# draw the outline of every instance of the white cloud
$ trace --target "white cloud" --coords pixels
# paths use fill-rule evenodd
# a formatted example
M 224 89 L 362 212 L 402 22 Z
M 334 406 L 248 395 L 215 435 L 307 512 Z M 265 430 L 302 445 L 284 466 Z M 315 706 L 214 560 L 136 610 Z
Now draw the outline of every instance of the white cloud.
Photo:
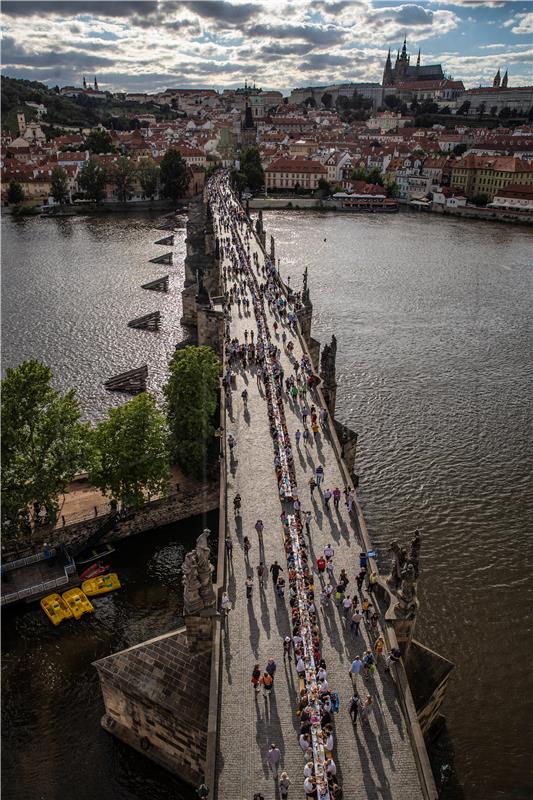
M 511 32 L 518 35 L 529 34 L 533 34 L 533 13 L 530 12 L 524 13 L 517 14 L 504 22 L 503 27 L 511 27 Z

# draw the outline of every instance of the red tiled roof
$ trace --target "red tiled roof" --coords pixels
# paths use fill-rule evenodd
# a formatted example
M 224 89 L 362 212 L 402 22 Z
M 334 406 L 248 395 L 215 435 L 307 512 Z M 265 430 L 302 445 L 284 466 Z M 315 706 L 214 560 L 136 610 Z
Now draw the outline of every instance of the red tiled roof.
M 327 174 L 327 168 L 319 162 L 311 160 L 299 159 L 279 158 L 268 166 L 266 170 L 268 172 L 302 173 L 317 174 Z

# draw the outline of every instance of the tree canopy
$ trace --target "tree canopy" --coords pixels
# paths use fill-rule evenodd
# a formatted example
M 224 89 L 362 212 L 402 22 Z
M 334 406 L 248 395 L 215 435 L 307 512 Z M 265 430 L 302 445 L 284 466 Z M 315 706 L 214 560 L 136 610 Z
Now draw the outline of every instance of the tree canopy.
M 157 408 L 154 397 L 147 393 L 142 393 L 120 407 L 110 409 L 108 419 L 100 423 L 91 434 L 93 450 L 90 481 L 105 494 L 116 500 L 122 500 L 126 506 L 140 508 L 149 496 L 166 493 L 170 479 L 168 433 L 165 417 Z
M 52 170 L 51 193 L 55 201 L 60 204 L 65 202 L 69 195 L 68 186 L 68 179 L 66 171 L 62 167 L 58 166 Z
M 189 182 L 189 174 L 187 164 L 178 151 L 174 149 L 170 149 L 165 154 L 161 162 L 160 177 L 163 196 L 173 200 L 177 200 L 185 195 Z
M 260 154 L 257 148 L 250 148 L 242 152 L 240 170 L 246 177 L 246 184 L 251 190 L 255 191 L 261 188 L 264 183 L 264 172 L 261 163 Z
M 85 192 L 88 198 L 97 202 L 101 201 L 105 195 L 105 187 L 107 175 L 104 167 L 95 158 L 90 157 L 83 167 L 80 174 L 79 181 L 80 188 Z
M 210 347 L 186 347 L 175 351 L 169 365 L 170 374 L 169 379 L 164 388 L 167 418 L 171 435 L 171 447 L 174 459 L 186 473 L 199 477 L 205 474 L 209 453 L 209 448 L 214 435 L 213 416 L 217 407 L 219 380 L 221 365 L 217 356 Z
M 157 192 L 159 176 L 159 168 L 152 159 L 144 158 L 140 160 L 138 167 L 137 173 L 144 196 L 152 199 Z
M 1 440 L 2 462 L 2 520 L 5 533 L 16 533 L 24 524 L 24 519 L 34 502 L 45 505 L 50 519 L 55 520 L 58 510 L 58 499 L 78 472 L 87 467 L 89 427 L 81 423 L 79 405 L 73 389 L 63 395 L 50 385 L 52 374 L 50 368 L 38 360 L 24 361 L 16 368 L 7 370 L 2 383 L 2 423 Z
M 111 153 L 115 151 L 110 134 L 107 130 L 98 128 L 91 131 L 85 139 L 84 148 L 88 150 L 92 154 Z
M 22 187 L 20 183 L 14 180 L 11 180 L 8 187 L 7 198 L 8 203 L 12 205 L 17 205 L 23 202 L 25 196 Z
M 117 195 L 120 202 L 126 202 L 133 189 L 133 181 L 136 171 L 133 162 L 128 158 L 121 156 L 113 165 L 111 171 L 111 176 L 117 190 Z

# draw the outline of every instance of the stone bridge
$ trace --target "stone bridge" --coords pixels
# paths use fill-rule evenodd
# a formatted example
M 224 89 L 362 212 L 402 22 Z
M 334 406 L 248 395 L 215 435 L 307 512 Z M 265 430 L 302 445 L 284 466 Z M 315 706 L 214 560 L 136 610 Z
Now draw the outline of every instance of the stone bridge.
M 300 720 L 296 712 L 302 685 L 313 698 L 317 677 L 312 651 L 302 682 L 296 671 L 295 660 L 284 659 L 283 641 L 293 634 L 287 581 L 283 598 L 277 594 L 270 573 L 262 586 L 258 579 L 256 565 L 279 563 L 288 579 L 287 552 L 293 556 L 301 544 L 307 552 L 314 582 L 320 655 L 326 663 L 328 687 L 339 696 L 339 711 L 333 714 L 333 759 L 344 800 L 416 800 L 438 796 L 423 737 L 438 717 L 451 663 L 412 639 L 416 598 L 408 615 L 388 582 L 380 578 L 375 557 L 368 557 L 368 572 L 379 576 L 372 599 L 379 618 L 374 630 L 364 622 L 355 636 L 337 603 L 319 604 L 318 594 L 328 583 L 335 587 L 343 569 L 349 578 L 346 594 L 361 601 L 369 594 L 367 584 L 357 591 L 360 553 L 373 552 L 359 502 L 326 505 L 323 492 L 352 486 L 356 435 L 335 421 L 335 340 L 321 356 L 320 384 L 307 394 L 307 405 L 329 410 L 329 419 L 314 436 L 296 438 L 304 429 L 302 398 L 292 399 L 284 388 L 273 418 L 267 402 L 275 400 L 265 380 L 258 380 L 255 366 L 233 366 L 229 392 L 222 399 L 223 425 L 218 563 L 215 591 L 228 593 L 233 608 L 223 621 L 212 600 L 185 611 L 186 627 L 98 662 L 106 706 L 104 727 L 193 784 L 205 778 L 211 800 L 252 800 L 257 793 L 269 800 L 282 796 L 266 760 L 272 742 L 281 752 L 280 773 L 285 770 L 291 782 L 289 798 L 304 798 L 304 753 L 299 744 Z M 195 328 L 199 344 L 210 344 L 220 353 L 228 370 L 228 342 L 237 341 L 274 342 L 285 378 L 294 374 L 293 362 L 307 356 L 314 374 L 318 373 L 319 344 L 311 337 L 312 308 L 306 274 L 302 293 L 296 299 L 275 272 L 274 242 L 267 255 L 261 216 L 255 227 L 230 191 L 226 177 L 215 177 L 202 207 L 191 212 L 183 322 Z M 386 673 L 382 657 L 374 673 L 353 682 L 361 699 L 372 698 L 371 714 L 353 725 L 348 708 L 353 689 L 350 667 L 354 657 L 372 648 L 378 634 L 384 637 L 385 655 L 396 647 L 404 657 Z M 269 273 L 298 322 L 291 327 L 286 316 L 268 303 L 257 303 Z M 255 692 L 250 679 L 255 663 L 263 671 L 270 658 L 278 663 L 271 697 Z M 319 722 L 312 725 L 312 746 L 307 755 L 320 779 L 326 754 Z M 291 442 L 293 466 L 289 469 L 283 457 L 276 476 L 272 429 L 277 437 Z M 295 498 L 311 516 L 310 532 L 293 536 Z M 319 577 L 315 564 L 328 544 L 334 549 L 333 570 Z M 309 484 L 319 464 L 323 467 L 324 481 L 313 493 Z M 239 305 L 224 295 L 238 281 L 242 287 Z M 324 781 L 313 796 L 323 800 L 335 797 Z M 223 552 L 226 537 L 233 540 L 232 558 Z M 241 495 L 241 513 L 233 514 L 233 498 Z M 251 598 L 246 597 L 246 579 L 253 576 Z M 258 518 L 265 524 L 260 536 L 254 527 Z M 288 530 L 281 522 L 282 511 L 290 517 Z M 237 263 L 244 268 L 237 280 L 233 269 Z M 287 351 L 284 340 L 293 342 L 293 352 Z M 208 692 L 205 674 L 211 663 Z M 301 604 L 302 582 L 295 603 Z M 230 455 L 230 436 L 236 443 Z

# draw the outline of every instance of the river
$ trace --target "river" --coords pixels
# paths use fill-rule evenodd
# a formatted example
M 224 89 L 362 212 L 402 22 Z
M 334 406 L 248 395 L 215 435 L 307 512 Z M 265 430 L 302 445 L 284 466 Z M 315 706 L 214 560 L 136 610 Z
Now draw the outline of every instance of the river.
M 306 264 L 315 312 L 313 333 L 323 342 L 337 334 L 338 417 L 360 433 L 356 466 L 369 532 L 386 568 L 388 543 L 395 538 L 408 542 L 416 526 L 424 532 L 417 638 L 456 662 L 444 708 L 455 747 L 457 772 L 468 800 L 533 796 L 530 742 L 533 691 L 528 646 L 531 639 L 531 490 L 528 482 L 532 437 L 531 233 L 521 227 L 406 213 L 388 217 L 269 211 L 263 213 L 267 232 L 274 234 L 282 272 L 298 288 Z M 157 388 L 174 344 L 182 339 L 180 290 L 183 277 L 184 230 L 177 232 L 175 267 L 149 264 L 147 259 L 166 251 L 153 245 L 161 218 L 142 214 L 84 218 L 3 220 L 3 367 L 34 355 L 52 366 L 58 387 L 77 386 L 84 417 L 95 421 L 123 397 L 103 391 L 101 382 L 117 372 L 148 362 L 150 387 Z M 7 615 L 4 620 L 4 792 L 17 780 L 17 796 L 60 799 L 71 782 L 73 758 L 84 783 L 76 782 L 75 795 L 83 800 L 101 791 L 122 799 L 186 797 L 168 775 L 101 732 L 98 722 L 102 709 L 91 660 L 173 627 L 181 555 L 175 549 L 191 542 L 176 531 L 122 543 L 119 571 L 126 572 L 131 588 L 105 599 L 105 612 L 66 630 L 51 631 L 36 608 Z M 126 328 L 127 320 L 159 307 L 163 312 L 162 332 L 155 334 Z M 161 581 L 146 565 L 165 557 L 169 535 L 173 578 Z M 139 285 L 168 272 L 172 275 L 168 296 L 142 290 Z M 69 730 L 81 736 L 82 760 L 70 751 Z

